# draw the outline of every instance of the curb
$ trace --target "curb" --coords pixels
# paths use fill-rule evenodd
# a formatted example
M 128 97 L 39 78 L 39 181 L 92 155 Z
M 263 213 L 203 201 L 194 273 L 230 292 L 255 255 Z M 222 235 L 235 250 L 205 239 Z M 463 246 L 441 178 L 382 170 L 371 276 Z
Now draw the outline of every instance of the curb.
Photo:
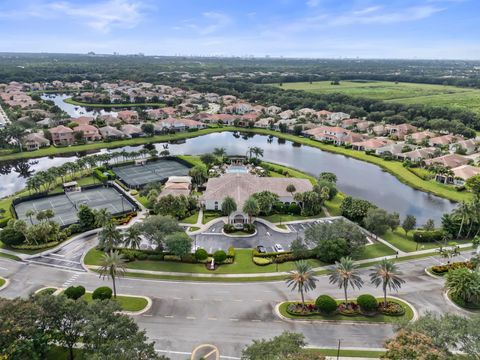
M 61 289 L 55 286 L 46 286 L 44 287 L 43 287 L 35 291 L 34 294 L 37 294 L 44 290 L 52 288 L 50 289 L 56 289 L 54 293 L 53 294 L 57 293 Z
M 0 291 L 4 290 L 10 283 L 10 280 L 7 278 L 1 278 L 5 280 L 5 283 L 0 287 Z
M 478 312 L 473 310 L 467 309 L 460 306 L 453 302 L 448 295 L 448 291 L 445 291 L 444 290 L 443 295 L 448 304 L 452 305 L 454 307 L 458 310 L 465 312 L 469 314 L 477 314 Z
M 287 322 L 299 324 L 300 323 L 308 323 L 312 324 L 319 323 L 331 323 L 351 325 L 360 325 L 364 324 L 371 325 L 393 325 L 396 323 L 382 322 L 359 321 L 337 320 L 313 320 L 306 318 L 305 320 L 299 319 L 294 319 L 286 317 L 280 313 L 280 305 L 284 303 L 289 301 L 288 300 L 277 304 L 274 309 L 274 314 L 282 320 Z M 418 320 L 419 316 L 418 312 L 414 306 L 408 302 L 403 299 L 393 296 L 389 296 L 389 298 L 394 299 L 400 301 L 404 303 L 412 309 L 413 314 L 413 318 L 407 322 L 414 322 Z
M 425 268 L 424 270 L 427 275 L 433 278 L 438 279 L 442 279 L 444 278 L 438 275 L 433 274 L 428 271 L 429 268 Z
M 222 230 L 222 235 L 226 236 L 230 238 L 249 238 L 257 235 L 258 232 L 255 228 L 255 232 L 253 234 L 239 235 L 233 235 L 225 233 L 223 229 Z

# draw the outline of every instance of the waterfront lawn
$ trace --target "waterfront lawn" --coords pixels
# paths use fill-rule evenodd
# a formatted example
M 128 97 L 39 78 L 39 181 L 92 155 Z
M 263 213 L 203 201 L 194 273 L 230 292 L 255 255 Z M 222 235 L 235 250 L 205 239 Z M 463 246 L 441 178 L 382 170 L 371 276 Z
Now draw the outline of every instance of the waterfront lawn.
M 414 315 L 413 309 L 406 303 L 398 299 L 387 297 L 387 301 L 397 303 L 402 306 L 405 312 L 402 316 L 390 316 L 379 313 L 373 316 L 366 316 L 362 314 L 347 316 L 339 314 L 329 315 L 325 315 L 317 314 L 305 316 L 297 315 L 293 315 L 287 312 L 288 305 L 292 303 L 298 303 L 298 301 L 287 301 L 280 304 L 279 311 L 282 316 L 292 319 L 309 321 L 313 320 L 347 321 L 381 323 L 401 323 L 405 321 L 410 321 L 413 319 Z M 337 305 L 345 301 L 341 299 L 337 299 Z M 379 303 L 383 301 L 383 297 L 377 299 Z M 314 302 L 305 302 L 311 304 Z
M 261 218 L 271 222 L 274 223 L 282 223 L 292 221 L 293 221 L 315 219 L 321 218 L 326 216 L 325 215 L 322 210 L 322 212 L 321 213 L 315 216 L 306 216 L 287 214 L 274 214 L 267 216 L 261 216 Z
M 313 176 L 300 171 L 293 168 L 282 165 L 272 163 L 268 162 L 261 162 L 260 166 L 266 166 L 270 168 L 269 175 L 273 177 L 288 177 L 306 179 L 310 181 L 314 185 L 317 183 L 316 178 Z M 289 175 L 283 175 L 286 171 Z
M 187 162 L 193 166 L 205 166 L 205 164 L 200 160 L 200 156 L 190 155 L 177 155 L 177 157 Z
M 396 254 L 395 250 L 392 249 L 386 245 L 381 243 L 375 243 L 375 244 L 364 246 L 356 259 L 360 260 L 377 258 L 392 255 Z
M 385 240 L 394 246 L 401 250 L 405 252 L 413 252 L 418 250 L 424 249 L 430 249 L 439 247 L 440 245 L 436 243 L 418 243 L 418 249 L 417 248 L 417 243 L 413 239 L 413 231 L 410 231 L 407 236 L 403 230 L 399 227 L 393 231 L 389 230 L 381 237 Z
M 332 200 L 328 200 L 324 202 L 325 207 L 331 216 L 339 216 L 341 215 L 341 211 L 340 207 L 342 202 L 345 197 L 346 196 L 342 193 L 337 193 L 337 194 Z

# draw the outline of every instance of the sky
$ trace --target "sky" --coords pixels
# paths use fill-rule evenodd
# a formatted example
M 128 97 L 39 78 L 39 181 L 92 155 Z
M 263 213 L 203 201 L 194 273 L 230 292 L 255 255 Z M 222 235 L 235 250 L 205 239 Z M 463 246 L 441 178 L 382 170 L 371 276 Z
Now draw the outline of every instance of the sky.
M 480 59 L 480 0 L 64 0 L 0 0 L 0 52 L 37 52 L 86 53 L 90 51 L 104 54 L 116 52 L 120 54 L 144 53 L 148 55 L 255 56 L 318 58 L 377 58 Z

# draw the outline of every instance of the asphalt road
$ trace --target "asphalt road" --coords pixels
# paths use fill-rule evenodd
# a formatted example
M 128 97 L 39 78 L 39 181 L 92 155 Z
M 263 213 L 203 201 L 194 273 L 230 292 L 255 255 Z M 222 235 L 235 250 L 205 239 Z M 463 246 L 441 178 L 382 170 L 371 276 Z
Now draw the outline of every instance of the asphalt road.
M 240 356 L 241 349 L 253 339 L 268 338 L 279 334 L 285 330 L 302 332 L 310 345 L 321 347 L 334 347 L 340 338 L 344 347 L 378 348 L 395 331 L 391 325 L 382 325 L 327 323 L 295 323 L 282 321 L 275 316 L 273 310 L 276 304 L 287 299 L 299 299 L 298 294 L 290 291 L 283 282 L 251 283 L 217 283 L 161 281 L 142 279 L 123 278 L 118 281 L 119 293 L 144 295 L 153 298 L 153 306 L 148 312 L 135 318 L 141 328 L 146 329 L 149 337 L 155 341 L 157 350 L 175 352 L 168 355 L 175 359 L 185 359 L 195 346 L 205 342 L 217 345 L 223 356 L 235 358 Z M 22 263 L 0 258 L 0 276 L 9 278 L 11 282 L 9 286 L 0 292 L 0 296 L 11 298 L 19 296 L 25 297 L 45 286 L 63 287 L 82 284 L 90 291 L 101 285 L 109 284 L 109 280 L 101 280 L 96 274 L 76 272 L 32 263 Z M 445 301 L 442 294 L 443 280 L 430 277 L 424 272 L 425 268 L 442 260 L 431 257 L 398 263 L 407 283 L 397 296 L 409 302 L 421 313 L 428 311 L 460 313 L 461 312 Z M 309 300 L 325 293 L 338 297 L 343 297 L 343 291 L 328 283 L 328 277 L 319 277 L 316 290 L 306 296 Z M 380 290 L 366 283 L 360 291 L 350 291 L 350 296 L 357 296 L 363 293 L 381 294 Z M 361 271 L 364 280 L 368 282 L 368 268 Z

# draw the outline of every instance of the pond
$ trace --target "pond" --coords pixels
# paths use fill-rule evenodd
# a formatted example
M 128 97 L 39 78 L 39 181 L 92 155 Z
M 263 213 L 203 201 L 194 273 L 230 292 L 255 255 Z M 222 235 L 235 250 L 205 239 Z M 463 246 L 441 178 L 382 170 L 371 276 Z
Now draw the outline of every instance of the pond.
M 49 100 L 54 102 L 61 110 L 65 111 L 68 115 L 72 117 L 89 116 L 96 116 L 100 115 L 109 114 L 116 117 L 117 112 L 98 108 L 92 108 L 92 110 L 87 110 L 85 107 L 81 106 L 74 105 L 64 102 L 64 100 L 71 97 L 71 95 L 65 94 L 60 94 L 46 93 L 40 96 L 44 100 Z
M 344 156 L 323 151 L 319 149 L 261 135 L 239 137 L 231 133 L 226 132 L 206 135 L 190 139 L 178 144 L 168 144 L 168 149 L 172 155 L 186 154 L 195 155 L 212 152 L 215 147 L 224 147 L 229 155 L 246 155 L 249 147 L 258 146 L 264 150 L 263 160 L 285 165 L 295 168 L 316 176 L 320 173 L 326 171 L 335 173 L 338 178 L 338 187 L 343 193 L 368 200 L 391 212 L 396 211 L 403 217 L 407 214 L 411 214 L 417 217 L 417 224 L 422 226 L 428 218 L 434 219 L 439 226 L 442 214 L 449 212 L 455 207 L 455 203 L 427 193 L 416 190 L 400 182 L 397 178 L 374 165 Z M 22 168 L 18 169 L 18 163 L 11 163 L 11 168 L 15 164 L 17 168 L 5 169 L 0 176 L 0 198 L 13 193 L 24 187 L 28 170 Z M 29 161 L 32 165 L 23 160 L 23 167 L 30 167 L 30 172 L 60 165 L 65 162 L 76 160 L 76 156 L 69 157 L 41 158 Z M 99 151 L 138 151 L 143 146 L 136 146 Z M 155 145 L 159 151 L 163 150 L 167 145 L 160 143 Z

